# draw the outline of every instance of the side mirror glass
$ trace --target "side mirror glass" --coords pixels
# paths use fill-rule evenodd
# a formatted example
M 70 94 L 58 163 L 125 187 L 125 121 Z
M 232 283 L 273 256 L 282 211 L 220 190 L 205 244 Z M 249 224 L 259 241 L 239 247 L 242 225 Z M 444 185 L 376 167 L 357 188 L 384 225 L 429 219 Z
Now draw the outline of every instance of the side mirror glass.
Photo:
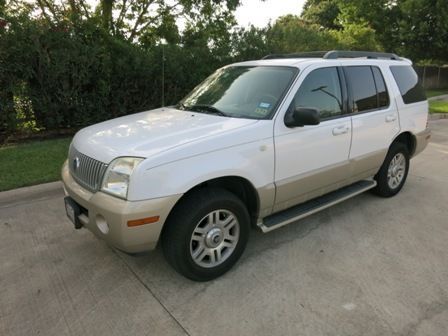
M 300 127 L 308 125 L 316 125 L 320 124 L 320 120 L 319 111 L 313 108 L 307 108 L 299 107 L 290 112 L 285 115 L 285 125 L 288 127 Z

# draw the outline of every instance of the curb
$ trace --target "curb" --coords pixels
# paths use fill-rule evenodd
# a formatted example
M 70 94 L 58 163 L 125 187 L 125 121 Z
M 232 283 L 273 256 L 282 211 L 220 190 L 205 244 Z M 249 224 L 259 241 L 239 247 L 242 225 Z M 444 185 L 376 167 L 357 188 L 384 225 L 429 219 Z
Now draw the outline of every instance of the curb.
M 448 119 L 448 113 L 432 113 L 434 114 L 429 114 L 429 120 L 433 120 Z
M 62 196 L 63 192 L 62 181 L 58 181 L 56 182 L 46 183 L 33 186 L 19 188 L 6 191 L 0 192 L 0 208 L 8 207 L 12 205 L 22 204 L 27 203 L 31 201 L 42 200 L 55 197 Z
M 428 101 L 433 101 L 444 100 L 448 99 L 448 94 L 443 94 L 445 95 L 441 95 L 428 98 Z

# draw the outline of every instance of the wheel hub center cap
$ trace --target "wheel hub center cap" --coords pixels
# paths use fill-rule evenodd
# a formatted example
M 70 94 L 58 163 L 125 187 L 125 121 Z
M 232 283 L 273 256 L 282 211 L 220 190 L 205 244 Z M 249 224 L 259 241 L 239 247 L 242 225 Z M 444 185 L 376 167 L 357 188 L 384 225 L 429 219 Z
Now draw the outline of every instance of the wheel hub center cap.
M 222 230 L 219 228 L 212 228 L 207 234 L 205 238 L 205 242 L 208 248 L 214 248 L 218 246 L 223 240 L 224 236 Z
M 395 176 L 393 177 L 397 176 L 398 171 L 398 167 L 396 165 L 394 168 L 393 166 L 392 172 L 392 176 Z

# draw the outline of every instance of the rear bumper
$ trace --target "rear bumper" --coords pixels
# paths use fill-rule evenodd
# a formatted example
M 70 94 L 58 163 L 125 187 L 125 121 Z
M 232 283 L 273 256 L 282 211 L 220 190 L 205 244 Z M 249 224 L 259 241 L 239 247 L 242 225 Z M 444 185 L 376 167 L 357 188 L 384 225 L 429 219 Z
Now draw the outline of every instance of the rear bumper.
M 431 136 L 430 130 L 428 128 L 423 131 L 415 135 L 416 139 L 416 143 L 415 150 L 413 154 L 413 156 L 417 155 L 418 154 L 424 150 L 428 144 Z
M 170 211 L 182 195 L 175 195 L 167 197 L 141 201 L 128 201 L 117 198 L 101 192 L 92 193 L 81 186 L 73 179 L 69 172 L 66 161 L 63 166 L 62 171 L 62 179 L 66 195 L 71 197 L 73 200 L 87 211 L 79 216 L 81 223 L 99 238 L 104 240 L 111 245 L 119 249 L 129 253 L 141 252 L 151 250 L 155 248 L 159 239 L 162 228 Z M 129 220 L 136 220 L 154 216 L 159 216 L 159 220 L 154 223 L 131 227 L 126 226 Z

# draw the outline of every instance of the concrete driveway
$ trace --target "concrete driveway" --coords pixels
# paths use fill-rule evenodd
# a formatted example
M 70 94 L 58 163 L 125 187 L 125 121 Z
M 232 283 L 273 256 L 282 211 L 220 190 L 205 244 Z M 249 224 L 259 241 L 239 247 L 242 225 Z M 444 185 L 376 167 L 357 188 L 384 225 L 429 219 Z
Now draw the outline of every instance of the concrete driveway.
M 165 262 L 160 250 L 136 257 L 129 256 L 110 248 L 85 230 L 74 231 L 65 216 L 61 188 L 55 184 L 0 194 L 0 335 L 297 335 L 448 335 L 448 119 L 431 123 L 433 131 L 432 142 L 424 152 L 412 161 L 408 181 L 400 194 L 390 199 L 381 199 L 367 193 L 301 221 L 265 235 L 254 230 L 246 252 L 234 269 L 221 278 L 208 283 L 194 283 L 178 275 Z

